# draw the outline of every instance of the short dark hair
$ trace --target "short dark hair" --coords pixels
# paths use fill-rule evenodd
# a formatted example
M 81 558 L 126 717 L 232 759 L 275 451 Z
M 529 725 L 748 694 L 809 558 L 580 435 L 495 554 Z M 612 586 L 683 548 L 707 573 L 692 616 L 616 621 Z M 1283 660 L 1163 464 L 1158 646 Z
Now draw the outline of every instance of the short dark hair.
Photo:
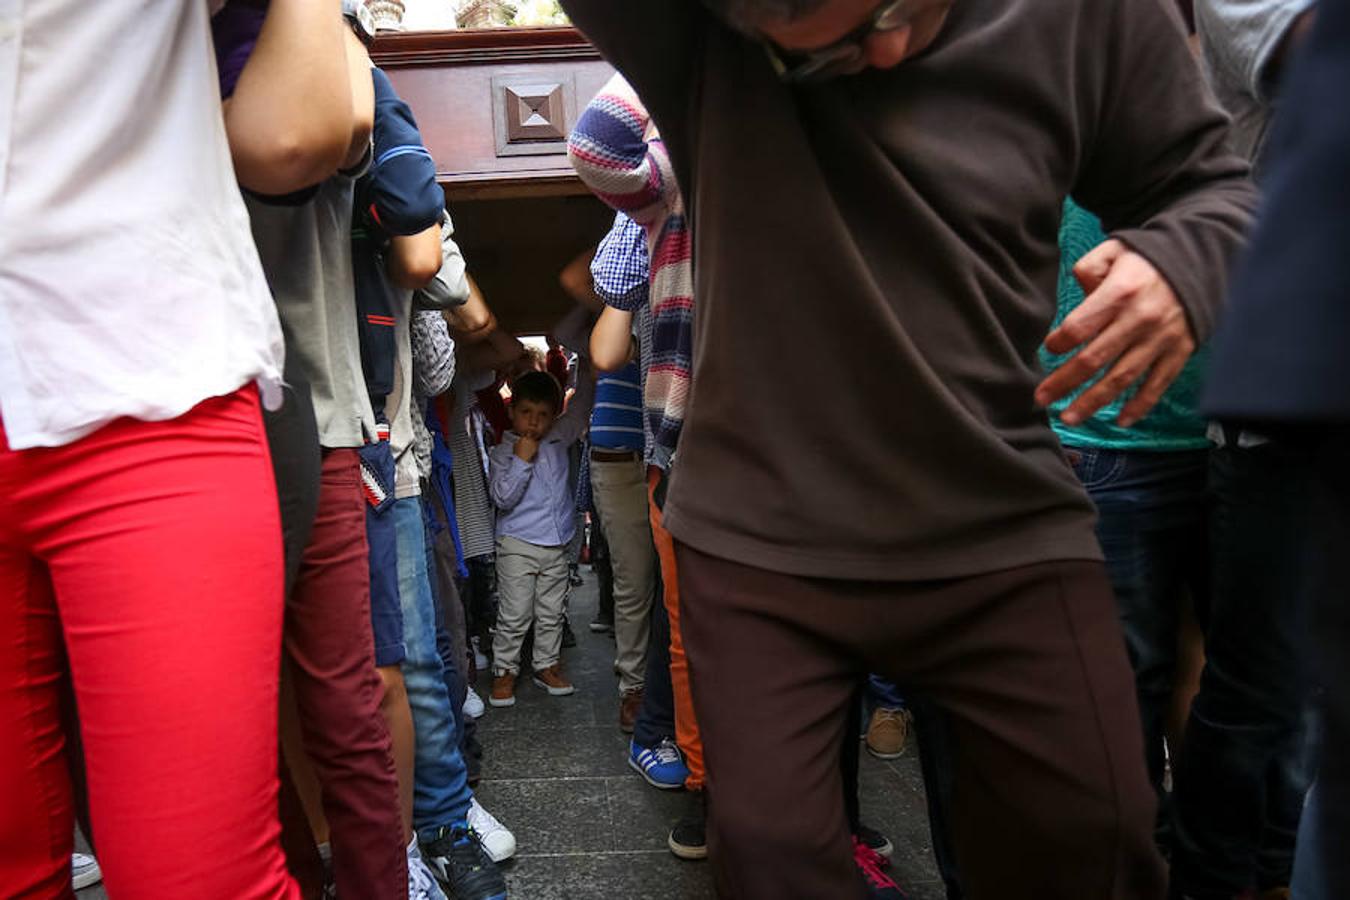
M 792 21 L 815 12 L 829 0 L 703 0 L 704 5 L 715 14 L 737 28 L 748 30 L 764 20 Z
M 549 406 L 556 413 L 561 410 L 563 401 L 562 390 L 557 380 L 548 372 L 530 371 L 518 377 L 511 385 L 512 402 L 524 401 L 540 403 Z

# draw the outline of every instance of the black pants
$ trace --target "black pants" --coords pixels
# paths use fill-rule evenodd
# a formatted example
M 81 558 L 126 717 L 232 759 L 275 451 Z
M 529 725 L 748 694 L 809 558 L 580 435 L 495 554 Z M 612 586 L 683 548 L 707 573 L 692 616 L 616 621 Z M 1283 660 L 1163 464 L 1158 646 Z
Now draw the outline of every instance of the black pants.
M 1305 747 L 1310 686 L 1307 670 L 1308 621 L 1327 532 L 1324 502 L 1315 488 L 1312 448 L 1297 442 L 1278 440 L 1248 448 L 1228 446 L 1210 452 L 1210 595 L 1199 611 L 1205 636 L 1206 664 L 1186 729 L 1185 748 L 1175 775 L 1173 877 L 1174 893 L 1196 900 L 1226 900 L 1249 888 L 1264 890 L 1290 884 L 1297 831 L 1311 774 Z

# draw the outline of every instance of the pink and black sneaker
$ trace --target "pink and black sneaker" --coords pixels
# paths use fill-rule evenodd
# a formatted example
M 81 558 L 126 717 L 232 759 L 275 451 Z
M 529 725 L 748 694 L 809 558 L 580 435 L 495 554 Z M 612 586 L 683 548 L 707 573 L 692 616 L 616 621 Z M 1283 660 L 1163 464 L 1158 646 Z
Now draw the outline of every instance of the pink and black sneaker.
M 869 847 L 855 836 L 853 842 L 855 861 L 868 887 L 870 900 L 907 900 L 908 895 L 883 870 L 888 863 L 886 859 Z

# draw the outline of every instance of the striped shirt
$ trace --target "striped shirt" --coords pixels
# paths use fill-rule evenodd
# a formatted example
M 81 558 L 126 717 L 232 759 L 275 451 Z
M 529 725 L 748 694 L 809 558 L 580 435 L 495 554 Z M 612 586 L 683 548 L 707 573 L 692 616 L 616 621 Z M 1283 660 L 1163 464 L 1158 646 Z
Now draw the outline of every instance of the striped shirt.
M 597 381 L 590 427 L 590 441 L 592 446 L 604 450 L 642 450 L 644 446 L 644 430 L 642 426 L 642 399 L 639 370 L 636 363 L 630 363 L 618 372 L 601 375 Z

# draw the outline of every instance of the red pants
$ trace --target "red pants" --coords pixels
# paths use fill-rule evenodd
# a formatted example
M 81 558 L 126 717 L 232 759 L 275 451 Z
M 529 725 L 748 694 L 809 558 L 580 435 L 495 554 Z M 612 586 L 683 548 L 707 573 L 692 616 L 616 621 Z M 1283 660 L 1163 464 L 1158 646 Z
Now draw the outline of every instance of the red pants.
M 67 447 L 12 452 L 0 433 L 0 897 L 71 897 L 72 804 L 61 719 L 62 680 L 72 677 L 86 757 L 92 814 L 107 891 L 116 898 L 289 898 L 297 896 L 278 843 L 276 714 L 282 616 L 283 564 L 276 495 L 256 394 L 251 388 L 205 402 L 177 420 L 157 424 L 122 419 Z

